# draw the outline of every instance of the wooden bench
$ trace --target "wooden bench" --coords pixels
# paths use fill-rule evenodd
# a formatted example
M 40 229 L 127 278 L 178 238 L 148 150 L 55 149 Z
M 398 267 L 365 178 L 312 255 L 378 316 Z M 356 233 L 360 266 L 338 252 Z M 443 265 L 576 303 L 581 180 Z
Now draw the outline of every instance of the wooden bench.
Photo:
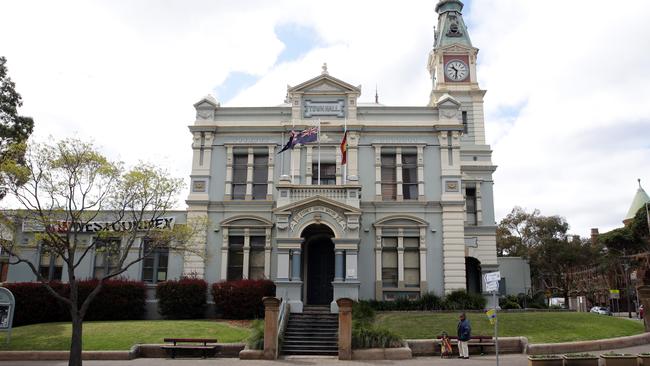
M 214 355 L 218 347 L 217 343 L 217 339 L 185 338 L 164 338 L 164 342 L 172 343 L 174 344 L 170 344 L 161 346 L 161 348 L 171 354 L 172 359 L 176 357 L 177 350 L 181 350 L 202 351 L 202 357 L 206 358 L 208 354 L 208 351 L 211 351 L 211 355 Z M 178 344 L 183 343 L 185 344 Z
M 495 346 L 495 343 L 492 336 L 472 336 L 468 342 L 468 348 L 475 347 L 479 348 L 481 354 L 485 354 L 484 347 Z M 448 336 L 449 340 L 451 341 L 452 345 L 457 347 L 458 337 L 456 336 Z M 442 336 L 437 336 L 437 340 L 442 340 Z

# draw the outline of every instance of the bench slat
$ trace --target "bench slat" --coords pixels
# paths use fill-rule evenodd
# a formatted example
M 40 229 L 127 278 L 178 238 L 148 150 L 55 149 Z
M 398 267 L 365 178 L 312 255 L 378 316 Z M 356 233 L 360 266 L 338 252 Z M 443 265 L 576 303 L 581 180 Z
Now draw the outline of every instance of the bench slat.
M 192 338 L 164 338 L 164 342 L 185 342 L 206 343 L 216 343 L 219 341 L 216 339 L 212 339 Z

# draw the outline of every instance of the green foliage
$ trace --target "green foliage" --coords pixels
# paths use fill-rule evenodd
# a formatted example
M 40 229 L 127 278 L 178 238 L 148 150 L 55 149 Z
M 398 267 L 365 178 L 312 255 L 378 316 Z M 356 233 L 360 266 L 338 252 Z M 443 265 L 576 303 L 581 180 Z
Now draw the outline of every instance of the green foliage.
M 353 321 L 364 323 L 368 324 L 373 322 L 376 316 L 375 311 L 369 303 L 365 301 L 358 302 L 354 302 L 352 309 L 352 317 Z
M 404 346 L 402 338 L 387 328 L 377 327 L 371 324 L 354 323 L 352 331 L 352 348 L 358 349 L 367 348 L 395 348 Z
M 458 290 L 450 293 L 444 298 L 443 303 L 443 307 L 447 310 L 477 310 L 485 308 L 486 300 L 481 294 L 472 293 L 468 293 L 463 290 Z
M 447 310 L 482 310 L 485 306 L 485 298 L 480 294 L 469 294 L 462 290 L 458 290 L 448 294 L 446 298 L 441 298 L 433 293 L 426 293 L 416 300 L 409 300 L 404 297 L 400 297 L 392 301 L 363 300 L 359 303 L 366 304 L 371 308 L 377 311 L 416 311 Z
M 250 336 L 246 339 L 246 343 L 249 349 L 258 350 L 262 350 L 264 347 L 264 321 L 260 319 L 252 321 L 251 327 L 251 331 Z
M 194 319 L 203 318 L 205 314 L 207 287 L 207 282 L 201 279 L 189 278 L 182 278 L 177 281 L 167 281 L 159 283 L 156 288 L 156 297 L 158 300 L 158 306 L 160 314 L 167 319 Z
M 560 355 L 546 354 L 544 355 L 531 355 L 527 357 L 530 359 L 536 360 L 553 359 L 561 359 Z
M 564 357 L 568 359 L 573 359 L 592 358 L 597 358 L 597 356 L 593 354 L 587 353 L 574 353 L 570 354 L 565 354 Z
M 26 142 L 33 130 L 34 122 L 31 117 L 26 117 L 18 115 L 18 107 L 22 106 L 22 97 L 15 89 L 15 84 L 8 75 L 8 70 L 6 66 L 6 57 L 0 57 L 0 186 L 4 186 L 9 184 L 22 185 L 27 181 L 26 176 L 27 172 L 25 158 Z M 6 195 L 6 189 L 0 189 L 0 200 Z

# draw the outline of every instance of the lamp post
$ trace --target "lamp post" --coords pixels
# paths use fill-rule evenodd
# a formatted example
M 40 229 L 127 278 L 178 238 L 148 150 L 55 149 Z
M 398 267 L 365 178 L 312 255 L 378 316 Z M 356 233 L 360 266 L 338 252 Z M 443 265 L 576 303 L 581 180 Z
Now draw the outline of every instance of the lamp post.
M 623 266 L 624 268 L 625 282 L 626 294 L 627 304 L 628 314 L 628 318 L 632 318 L 631 312 L 629 284 L 629 277 L 628 273 L 629 267 L 629 258 L 625 257 L 624 258 Z

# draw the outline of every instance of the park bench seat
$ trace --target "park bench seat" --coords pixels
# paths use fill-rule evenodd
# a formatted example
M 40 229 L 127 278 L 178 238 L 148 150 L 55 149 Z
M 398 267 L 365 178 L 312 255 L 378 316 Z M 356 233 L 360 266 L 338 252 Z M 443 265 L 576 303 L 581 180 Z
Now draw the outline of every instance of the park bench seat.
M 494 340 L 492 336 L 484 336 L 481 335 L 477 336 L 472 336 L 468 342 L 468 348 L 479 348 L 481 354 L 484 354 L 484 347 L 495 346 Z M 452 346 L 457 346 L 458 338 L 457 336 L 448 336 Z M 442 340 L 442 336 L 437 336 L 437 340 Z
M 213 356 L 216 352 L 218 347 L 217 343 L 218 339 L 189 338 L 164 338 L 164 342 L 173 343 L 171 344 L 162 345 L 161 348 L 171 354 L 171 358 L 175 358 L 178 350 L 197 351 L 201 351 L 202 357 L 207 358 L 209 352 Z

